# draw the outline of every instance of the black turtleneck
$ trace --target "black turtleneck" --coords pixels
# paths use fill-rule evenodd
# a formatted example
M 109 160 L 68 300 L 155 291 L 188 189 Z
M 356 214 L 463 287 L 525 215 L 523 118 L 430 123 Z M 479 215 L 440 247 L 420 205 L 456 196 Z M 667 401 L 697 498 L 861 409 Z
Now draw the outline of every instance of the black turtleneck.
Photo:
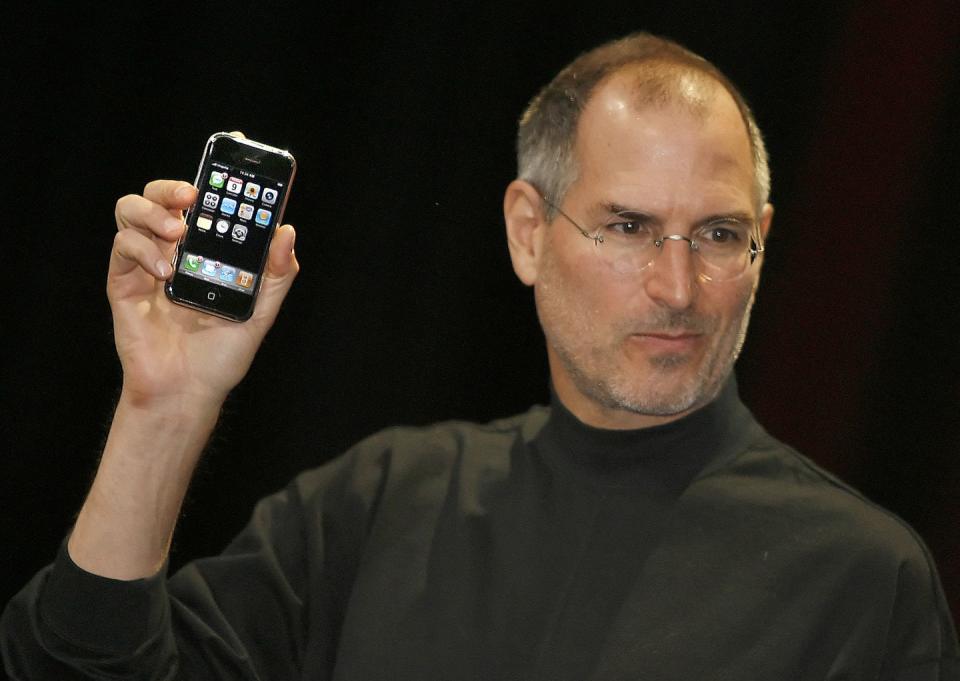
M 555 501 L 550 513 L 539 517 L 537 526 L 525 528 L 521 541 L 527 541 L 552 569 L 531 571 L 525 592 L 537 595 L 536 602 L 514 603 L 512 607 L 529 611 L 515 616 L 525 616 L 536 656 L 525 661 L 519 649 L 510 658 L 519 666 L 501 678 L 581 679 L 595 667 L 604 642 L 647 557 L 658 544 L 666 516 L 687 487 L 708 465 L 733 455 L 744 446 L 751 419 L 737 397 L 735 381 L 730 380 L 715 401 L 683 418 L 660 426 L 634 430 L 605 430 L 582 423 L 554 395 L 548 420 L 530 446 L 530 455 L 547 469 L 536 487 L 526 482 L 517 492 Z M 516 562 L 536 561 L 534 556 L 517 556 Z M 544 573 L 553 577 L 550 583 L 543 579 Z
M 397 428 L 372 436 L 335 461 L 297 477 L 286 490 L 260 502 L 249 525 L 221 555 L 193 562 L 174 576 L 124 582 L 90 576 L 72 563 L 64 551 L 6 607 L 0 629 L 0 648 L 13 678 L 255 679 L 568 681 L 639 679 L 668 680 L 960 679 L 956 637 L 929 553 L 907 526 L 763 432 L 740 402 L 732 379 L 710 405 L 669 424 L 637 431 L 607 431 L 584 425 L 559 403 L 489 424 L 447 423 L 419 429 Z

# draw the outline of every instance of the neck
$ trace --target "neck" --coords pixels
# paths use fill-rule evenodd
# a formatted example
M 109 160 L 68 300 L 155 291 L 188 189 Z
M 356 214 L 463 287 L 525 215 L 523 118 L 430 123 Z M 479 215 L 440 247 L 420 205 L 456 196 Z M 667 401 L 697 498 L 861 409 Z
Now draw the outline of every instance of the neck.
M 654 427 L 648 427 L 632 430 L 599 428 L 585 423 L 567 409 L 554 390 L 549 420 L 537 437 L 539 451 L 549 464 L 578 473 L 604 485 L 643 486 L 652 475 L 661 481 L 676 480 L 681 490 L 700 471 L 742 451 L 755 425 L 750 413 L 738 398 L 735 378 L 731 375 L 716 399 L 680 419 Z

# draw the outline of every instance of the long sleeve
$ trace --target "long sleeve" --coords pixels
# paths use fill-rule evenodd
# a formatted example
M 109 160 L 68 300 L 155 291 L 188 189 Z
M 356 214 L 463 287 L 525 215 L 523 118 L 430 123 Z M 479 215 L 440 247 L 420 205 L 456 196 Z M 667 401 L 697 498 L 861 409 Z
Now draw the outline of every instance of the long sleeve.
M 376 486 L 376 465 L 363 490 L 351 484 L 352 458 L 347 457 L 300 476 L 283 491 L 259 502 L 248 525 L 219 556 L 192 562 L 167 581 L 164 571 L 148 579 L 125 581 L 103 578 L 84 571 L 71 562 L 64 544 L 53 564 L 42 571 L 7 605 L 0 628 L 0 646 L 12 679 L 131 679 L 155 681 L 177 679 L 297 679 L 307 665 L 314 678 L 325 678 L 332 668 L 340 622 Z

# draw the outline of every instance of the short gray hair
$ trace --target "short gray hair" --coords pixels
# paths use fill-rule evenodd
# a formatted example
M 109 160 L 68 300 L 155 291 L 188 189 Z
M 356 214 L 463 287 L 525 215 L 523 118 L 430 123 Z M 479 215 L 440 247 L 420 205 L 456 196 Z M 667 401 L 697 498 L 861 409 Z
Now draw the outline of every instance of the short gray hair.
M 629 66 L 642 66 L 642 88 L 649 103 L 665 103 L 678 98 L 674 84 L 679 73 L 703 75 L 717 82 L 731 95 L 739 110 L 747 130 L 753 159 L 754 189 L 758 212 L 769 199 L 770 179 L 768 156 L 761 132 L 745 99 L 729 79 L 712 63 L 672 41 L 641 31 L 605 44 L 581 55 L 566 67 L 532 99 L 520 119 L 517 139 L 518 177 L 534 185 L 553 205 L 560 205 L 568 189 L 576 179 L 578 171 L 575 153 L 576 134 L 580 116 L 596 87 L 609 76 Z M 548 204 L 546 209 L 548 221 L 555 217 L 555 209 Z

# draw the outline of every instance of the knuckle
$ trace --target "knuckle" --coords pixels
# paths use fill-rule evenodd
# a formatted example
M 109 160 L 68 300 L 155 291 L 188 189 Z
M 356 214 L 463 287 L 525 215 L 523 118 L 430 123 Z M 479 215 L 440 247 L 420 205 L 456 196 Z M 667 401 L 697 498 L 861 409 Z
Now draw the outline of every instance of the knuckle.
M 115 250 L 121 252 L 127 249 L 129 238 L 129 232 L 125 231 L 118 231 L 114 236 L 113 245 Z
M 152 202 L 166 206 L 173 200 L 174 193 L 177 187 L 177 182 L 172 180 L 155 179 L 147 183 L 144 187 L 143 196 Z
M 135 195 L 129 194 L 123 196 L 118 199 L 115 205 L 115 217 L 118 224 L 126 222 L 125 218 L 125 214 L 131 203 L 136 197 Z
M 133 230 L 122 230 L 117 232 L 114 238 L 114 247 L 117 251 L 119 255 L 130 258 L 135 258 L 138 251 L 142 250 L 140 239 L 140 235 Z

